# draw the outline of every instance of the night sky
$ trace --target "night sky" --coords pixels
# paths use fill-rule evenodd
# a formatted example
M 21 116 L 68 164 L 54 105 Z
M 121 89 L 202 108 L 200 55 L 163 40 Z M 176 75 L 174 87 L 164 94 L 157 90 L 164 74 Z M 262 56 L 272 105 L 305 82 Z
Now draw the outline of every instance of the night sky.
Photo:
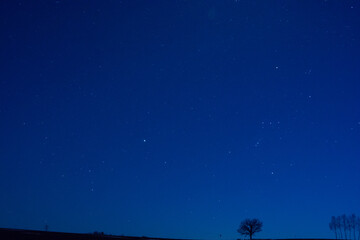
M 262 231 L 255 238 L 334 237 L 327 226 L 332 215 L 360 213 L 360 1 L 270 0 L 150 0 L 96 1 L 47 0 L 29 1 L 1 0 L 0 5 L 0 213 L 0 227 L 44 230 L 46 223 L 51 231 L 84 232 L 102 231 L 109 234 L 161 237 L 213 239 L 233 239 L 241 236 L 236 231 L 242 219 L 257 217 L 265 223 Z

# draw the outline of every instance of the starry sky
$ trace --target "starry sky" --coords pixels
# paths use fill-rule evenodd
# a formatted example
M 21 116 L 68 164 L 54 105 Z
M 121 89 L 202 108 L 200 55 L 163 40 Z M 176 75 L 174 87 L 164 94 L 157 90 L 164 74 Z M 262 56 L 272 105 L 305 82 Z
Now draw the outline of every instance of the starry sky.
M 240 237 L 236 231 L 242 219 L 256 217 L 263 221 L 264 227 L 258 238 L 333 237 L 328 226 L 331 215 L 359 213 L 360 129 L 360 1 L 268 0 L 154 0 L 80 1 L 58 0 L 16 1 L 0 1 L 1 50 L 0 66 L 0 227 L 34 229 L 43 230 L 46 223 L 51 231 L 84 232 L 103 231 L 109 234 L 161 237 L 211 239 L 234 239 Z

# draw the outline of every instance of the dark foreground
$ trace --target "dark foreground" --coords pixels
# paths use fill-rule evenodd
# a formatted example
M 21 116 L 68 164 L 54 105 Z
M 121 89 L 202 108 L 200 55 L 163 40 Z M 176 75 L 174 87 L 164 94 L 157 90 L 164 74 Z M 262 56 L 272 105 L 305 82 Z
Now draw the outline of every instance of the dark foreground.
M 122 236 L 108 235 L 101 233 L 82 234 L 76 233 L 51 232 L 47 231 L 25 230 L 17 229 L 12 229 L 0 228 L 0 239 L 3 240 L 183 240 L 181 239 L 155 238 L 145 237 L 136 237 Z M 258 240 L 335 240 L 333 239 L 303 239 L 297 238 L 299 239 L 255 239 Z
M 134 237 L 122 236 L 108 235 L 101 233 L 84 234 L 74 233 L 53 232 L 45 231 L 26 230 L 16 229 L 8 229 L 0 228 L 0 239 L 3 240 L 181 240 L 179 239 L 153 238 L 145 237 Z

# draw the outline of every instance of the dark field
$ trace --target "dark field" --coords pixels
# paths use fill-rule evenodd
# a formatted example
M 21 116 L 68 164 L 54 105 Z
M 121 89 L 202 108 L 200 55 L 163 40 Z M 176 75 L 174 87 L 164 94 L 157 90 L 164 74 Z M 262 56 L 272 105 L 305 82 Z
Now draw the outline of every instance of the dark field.
M 161 240 L 169 240 L 171 239 L 160 238 L 138 237 L 118 236 L 112 235 L 108 235 L 101 233 L 91 233 L 87 234 L 71 233 L 56 232 L 38 231 L 32 230 L 10 229 L 0 229 L 0 239 L 3 240 L 32 240 L 67 240 L 65 239 L 72 240 L 89 240 L 93 239 L 114 240 Z M 175 240 L 174 238 L 170 240 Z
M 94 239 L 111 240 L 184 240 L 182 239 L 155 238 L 149 237 L 135 237 L 125 236 L 107 235 L 103 233 L 91 233 L 87 234 L 71 233 L 56 232 L 38 231 L 33 230 L 11 229 L 0 229 L 0 239 L 3 240 L 68 240 L 90 240 Z M 314 239 L 310 238 L 304 239 L 299 239 L 290 238 L 288 239 L 280 239 L 283 240 L 334 240 L 332 239 Z M 257 240 L 281 240 L 279 239 L 254 239 Z

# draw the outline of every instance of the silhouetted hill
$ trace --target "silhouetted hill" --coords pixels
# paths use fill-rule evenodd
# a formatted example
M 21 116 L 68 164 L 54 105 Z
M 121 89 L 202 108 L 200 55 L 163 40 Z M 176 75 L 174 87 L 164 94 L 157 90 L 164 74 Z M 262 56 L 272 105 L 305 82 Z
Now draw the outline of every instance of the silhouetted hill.
M 180 239 L 153 238 L 147 237 L 136 237 L 124 236 L 108 235 L 101 233 L 91 233 L 87 234 L 71 233 L 58 232 L 42 231 L 31 230 L 13 229 L 0 228 L 0 239 L 3 240 L 182 240 Z
M 0 239 L 3 240 L 186 240 L 184 239 L 178 239 L 160 238 L 142 237 L 120 236 L 112 235 L 108 235 L 101 233 L 96 232 L 87 234 L 73 233 L 56 232 L 44 231 L 30 230 L 14 229 L 0 228 Z M 256 240 L 335 240 L 333 239 L 320 239 L 306 238 L 308 239 L 300 238 L 290 238 L 288 239 L 253 239 Z

